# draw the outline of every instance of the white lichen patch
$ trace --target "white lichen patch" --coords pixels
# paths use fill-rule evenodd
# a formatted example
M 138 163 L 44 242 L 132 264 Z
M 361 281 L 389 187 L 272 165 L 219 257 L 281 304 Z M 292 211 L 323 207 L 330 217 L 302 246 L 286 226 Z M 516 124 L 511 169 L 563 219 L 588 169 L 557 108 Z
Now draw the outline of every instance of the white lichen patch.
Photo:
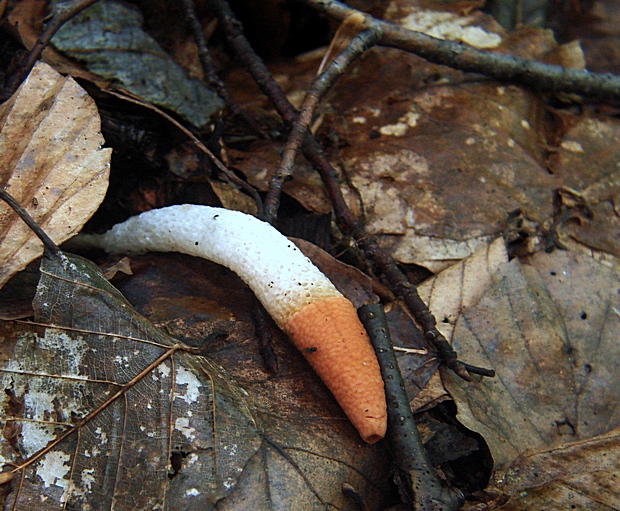
M 170 375 L 171 369 L 168 362 L 164 361 L 166 362 L 162 362 L 159 366 L 156 367 L 157 371 L 162 378 L 168 378 Z
M 400 122 L 399 123 L 388 125 L 382 126 L 379 130 L 382 135 L 399 137 L 404 136 L 407 130 L 407 124 Z
M 45 487 L 56 486 L 63 488 L 65 491 L 69 488 L 70 480 L 66 478 L 70 471 L 70 455 L 60 451 L 52 451 L 43 457 L 41 461 L 36 468 L 36 475 L 41 478 Z
M 95 430 L 95 434 L 98 438 L 101 445 L 104 445 L 108 443 L 108 438 L 106 432 L 104 431 L 99 427 Z M 94 454 L 94 449 L 93 452 Z
M 566 140 L 561 143 L 561 146 L 564 150 L 575 153 L 584 153 L 584 149 L 580 143 L 575 141 Z
M 94 469 L 86 469 L 82 470 L 81 474 L 81 478 L 83 486 L 85 487 L 88 492 L 91 492 L 93 484 L 97 482 L 96 481 L 94 475 Z
M 186 491 L 186 496 L 190 496 L 191 497 L 200 495 L 200 491 L 196 488 L 191 488 L 187 490 Z
M 188 440 L 193 441 L 196 436 L 196 429 L 189 425 L 189 419 L 186 417 L 178 417 L 175 421 L 175 429 L 181 432 Z
M 26 457 L 30 457 L 48 445 L 48 443 L 55 439 L 54 428 L 53 426 L 37 422 L 26 421 L 22 423 L 21 438 L 21 442 L 22 448 Z
M 185 400 L 189 405 L 197 401 L 200 395 L 200 390 L 203 386 L 196 376 L 191 372 L 182 367 L 179 367 L 176 372 L 175 387 L 175 392 L 174 397 Z
M 411 13 L 399 21 L 401 25 L 411 30 L 424 33 L 430 36 L 447 40 L 463 42 L 480 49 L 487 49 L 496 48 L 502 42 L 502 37 L 498 34 L 493 32 L 489 32 L 478 26 L 474 26 L 476 19 L 471 16 L 459 16 L 454 13 L 429 10 L 422 10 Z
M 416 112 L 410 111 L 404 115 L 399 118 L 397 123 L 383 126 L 379 129 L 380 133 L 387 136 L 394 136 L 399 137 L 403 136 L 407 133 L 408 129 L 416 126 L 419 118 L 420 114 Z
M 180 205 L 149 211 L 117 225 L 100 237 L 93 236 L 83 239 L 110 252 L 124 252 L 141 253 L 149 251 L 178 252 L 205 258 L 230 268 L 246 282 L 279 326 L 284 328 L 289 318 L 307 305 L 323 298 L 342 296 L 330 282 L 295 245 L 270 225 L 244 213 L 212 207 L 191 205 Z

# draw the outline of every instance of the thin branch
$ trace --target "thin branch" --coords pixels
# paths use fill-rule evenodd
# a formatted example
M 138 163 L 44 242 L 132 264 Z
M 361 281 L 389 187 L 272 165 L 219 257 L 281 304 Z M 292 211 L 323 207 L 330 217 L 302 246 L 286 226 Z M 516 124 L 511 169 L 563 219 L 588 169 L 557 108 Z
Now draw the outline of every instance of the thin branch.
M 244 36 L 241 24 L 236 18 L 226 0 L 211 0 L 210 4 L 227 34 L 227 40 L 232 45 L 237 57 L 244 65 L 262 91 L 269 99 L 280 116 L 291 127 L 295 121 L 298 114 L 292 105 L 265 65 Z M 323 153 L 322 149 L 311 136 L 307 135 L 302 147 L 303 154 L 322 177 L 327 192 L 335 211 L 339 227 L 346 233 L 351 233 L 362 226 L 347 206 L 339 186 L 336 172 Z M 329 180 L 324 178 L 330 176 Z
M 43 243 L 45 249 L 45 253 L 49 255 L 57 255 L 60 251 L 58 247 L 54 242 L 35 221 L 17 200 L 16 200 L 4 189 L 0 189 L 0 199 L 6 202 Z
M 404 50 L 415 54 L 431 62 L 448 66 L 459 70 L 480 73 L 495 79 L 527 86 L 543 92 L 556 92 L 575 93 L 600 99 L 620 100 L 620 76 L 609 73 L 604 74 L 572 69 L 521 58 L 479 50 L 469 45 L 435 38 L 419 32 L 415 32 L 384 21 L 375 19 L 384 32 L 380 45 Z M 357 11 L 336 0 L 298 0 L 333 19 L 343 20 Z
M 467 381 L 472 381 L 470 373 L 491 377 L 495 375 L 495 371 L 470 365 L 459 361 L 456 353 L 443 334 L 437 330 L 435 318 L 419 295 L 416 286 L 409 282 L 406 276 L 400 269 L 394 259 L 383 251 L 377 244 L 375 238 L 371 236 L 357 238 L 358 245 L 366 257 L 374 262 L 379 268 L 389 283 L 391 288 L 396 294 L 404 299 L 405 303 L 422 329 L 426 340 L 437 350 L 439 359 L 450 369 Z
M 262 138 L 267 138 L 267 136 L 253 118 L 239 106 L 237 102 L 230 93 L 216 71 L 207 44 L 202 25 L 196 16 L 194 0 L 181 0 L 185 13 L 186 18 L 190 28 L 198 50 L 199 59 L 208 84 L 223 100 L 232 113 L 239 116 L 254 132 L 259 134 Z
M 62 25 L 85 9 L 97 2 L 99 0 L 69 0 L 62 2 L 55 2 L 52 6 L 51 18 L 46 27 L 30 51 L 27 59 L 23 66 L 8 80 L 0 98 L 1 102 L 12 96 L 24 79 L 30 72 L 36 62 L 40 59 L 43 52 Z
M 285 147 L 280 165 L 270 182 L 268 193 L 265 202 L 265 211 L 266 221 L 273 223 L 277 215 L 282 187 L 285 181 L 292 176 L 295 157 L 309 129 L 316 108 L 320 100 L 334 83 L 348 68 L 356 59 L 374 45 L 380 39 L 382 32 L 378 25 L 372 24 L 356 36 L 355 36 L 345 48 L 315 80 L 307 93 L 290 133 Z
M 437 344 L 433 344 L 442 360 L 461 377 L 470 380 L 469 371 L 456 360 L 456 354 L 440 332 L 436 328 L 436 320 L 419 296 L 417 290 L 400 270 L 394 259 L 382 250 L 373 238 L 367 235 L 362 224 L 350 210 L 340 188 L 337 173 L 324 155 L 322 150 L 310 134 L 307 134 L 302 147 L 303 153 L 320 175 L 335 213 L 338 225 L 344 234 L 355 238 L 360 248 L 368 258 L 374 261 L 395 289 L 400 291 L 416 320 L 422 327 L 427 340 L 430 344 L 437 339 Z M 211 0 L 210 3 L 228 36 L 230 42 L 239 58 L 253 77 L 263 92 L 270 100 L 285 122 L 292 125 L 296 119 L 296 112 L 265 65 L 244 36 L 241 25 L 225 0 Z M 492 374 L 487 369 L 480 369 L 481 374 Z M 473 373 L 479 368 L 473 368 Z
M 417 511 L 438 510 L 458 510 L 464 501 L 462 493 L 457 489 L 451 489 L 443 486 L 433 466 L 423 445 L 411 411 L 403 380 L 399 370 L 383 308 L 381 304 L 368 304 L 361 307 L 358 311 L 361 320 L 368 332 L 379 362 L 385 386 L 387 402 L 388 424 L 387 434 L 396 465 L 407 482 L 407 487 L 413 498 L 413 509 Z

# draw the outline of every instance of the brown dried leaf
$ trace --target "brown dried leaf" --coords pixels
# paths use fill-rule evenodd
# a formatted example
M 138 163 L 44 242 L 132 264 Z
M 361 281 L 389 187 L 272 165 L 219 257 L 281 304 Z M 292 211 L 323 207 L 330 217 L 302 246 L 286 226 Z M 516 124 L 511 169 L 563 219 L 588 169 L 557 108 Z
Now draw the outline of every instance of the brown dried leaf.
M 507 470 L 495 475 L 495 485 L 511 498 L 508 503 L 501 506 L 501 511 L 522 511 L 536 509 L 544 509 L 548 511 L 563 511 L 567 509 L 581 509 L 607 511 L 615 510 L 620 499 L 620 486 L 618 482 L 620 475 L 618 460 L 620 456 L 620 429 L 616 428 L 610 432 L 590 439 L 569 444 L 563 447 L 540 451 L 520 458 Z
M 508 256 L 503 238 L 498 238 L 490 244 L 479 249 L 472 255 L 460 262 L 447 268 L 437 275 L 427 280 L 418 288 L 419 294 L 438 321 L 438 329 L 451 343 L 458 316 L 462 313 L 463 309 L 476 304 L 488 286 L 491 282 L 492 276 L 499 266 L 507 262 Z
M 496 369 L 497 378 L 486 378 L 478 383 L 468 384 L 448 373 L 444 374 L 444 384 L 457 403 L 461 422 L 470 428 L 481 433 L 489 445 L 498 469 L 502 469 L 529 451 L 560 446 L 601 435 L 620 425 L 620 413 L 616 405 L 620 396 L 620 371 L 616 368 L 620 352 L 616 335 L 620 328 L 620 276 L 618 271 L 581 254 L 557 251 L 551 254 L 541 253 L 534 255 L 528 265 L 515 260 L 501 266 L 493 277 L 493 283 L 477 304 L 464 310 L 457 322 L 453 345 L 469 363 Z
M 520 89 L 489 84 L 464 84 L 459 87 L 439 86 L 418 92 L 409 93 L 398 102 L 376 91 L 382 84 L 369 83 L 362 93 L 358 84 L 345 84 L 338 98 L 351 145 L 343 151 L 351 183 L 359 196 L 369 232 L 378 235 L 380 243 L 401 262 L 421 264 L 435 272 L 485 246 L 504 229 L 508 212 L 520 207 L 528 217 L 542 222 L 551 217 L 551 198 L 556 180 L 544 169 L 539 134 L 542 105 L 536 97 Z M 369 72 L 395 74 L 405 65 L 385 54 L 377 54 L 364 62 Z M 356 89 L 358 98 L 347 94 L 346 89 Z
M 103 139 L 100 132 L 100 119 L 94 102 L 74 80 L 62 76 L 44 63 L 38 63 L 14 96 L 0 107 L 0 153 L 2 160 L 0 183 L 30 214 L 55 242 L 59 244 L 76 234 L 99 206 L 107 190 L 111 149 L 102 149 Z M 42 253 L 42 244 L 5 203 L 0 205 L 0 286 Z
M 591 215 L 586 216 L 575 207 L 573 217 L 579 220 L 563 226 L 563 231 L 584 245 L 595 250 L 604 251 L 617 257 L 620 256 L 620 220 L 617 206 L 620 196 L 620 172 L 618 164 L 620 160 L 620 121 L 613 118 L 575 117 L 558 114 L 565 127 L 559 135 L 558 146 L 549 160 L 550 169 L 561 179 L 563 186 L 576 192 L 575 197 L 580 199 Z M 566 204 L 567 208 L 571 211 L 571 205 Z
M 491 282 L 491 276 L 500 265 L 506 263 L 507 255 L 503 238 L 499 238 L 489 245 L 483 247 L 462 261 L 445 269 L 437 275 L 429 279 L 418 287 L 419 294 L 436 318 L 438 330 L 451 342 L 457 319 L 464 309 L 475 304 Z M 447 393 L 436 370 L 439 364 L 438 360 L 432 353 L 428 354 L 407 352 L 407 348 L 420 348 L 427 345 L 422 339 L 416 339 L 417 331 L 413 325 L 402 322 L 400 306 L 388 313 L 393 338 L 398 349 L 405 348 L 398 353 L 399 365 L 405 381 L 412 408 L 416 410 L 447 398 Z M 467 354 L 462 355 L 467 360 Z

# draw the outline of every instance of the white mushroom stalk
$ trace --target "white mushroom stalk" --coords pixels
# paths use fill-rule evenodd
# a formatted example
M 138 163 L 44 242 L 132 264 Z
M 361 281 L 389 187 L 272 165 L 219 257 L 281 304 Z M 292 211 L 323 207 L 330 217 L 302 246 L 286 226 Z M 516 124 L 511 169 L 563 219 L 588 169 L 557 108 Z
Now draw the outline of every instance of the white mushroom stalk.
M 191 205 L 180 205 L 149 211 L 117 225 L 102 235 L 89 235 L 85 241 L 112 253 L 143 253 L 149 251 L 178 252 L 207 259 L 227 267 L 241 277 L 252 290 L 279 327 L 288 334 L 328 387 L 364 440 L 372 444 L 384 436 L 386 428 L 386 410 L 383 384 L 374 351 L 352 305 L 294 244 L 270 225 L 244 213 L 214 207 Z

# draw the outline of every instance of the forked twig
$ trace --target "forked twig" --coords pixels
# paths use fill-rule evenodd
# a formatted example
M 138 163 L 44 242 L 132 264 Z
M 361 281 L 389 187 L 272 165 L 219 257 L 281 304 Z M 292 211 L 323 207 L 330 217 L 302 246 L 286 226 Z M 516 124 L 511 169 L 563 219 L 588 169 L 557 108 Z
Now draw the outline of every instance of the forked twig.
M 294 122 L 279 166 L 269 184 L 269 189 L 265 203 L 265 220 L 272 224 L 277 215 L 283 183 L 292 176 L 294 161 L 308 131 L 317 105 L 325 93 L 346 70 L 353 61 L 370 48 L 380 39 L 382 32 L 378 25 L 372 24 L 356 36 L 315 80 L 307 93 L 298 115 Z
M 495 79 L 528 86 L 542 92 L 557 92 L 574 93 L 601 99 L 620 100 L 620 76 L 609 73 L 604 74 L 569 68 L 516 57 L 509 55 L 479 50 L 466 44 L 435 38 L 422 33 L 406 29 L 385 21 L 373 19 L 384 30 L 380 45 L 395 48 L 413 53 L 431 62 L 448 66 L 459 70 L 480 73 Z M 333 19 L 342 21 L 357 11 L 337 0 L 298 0 Z

